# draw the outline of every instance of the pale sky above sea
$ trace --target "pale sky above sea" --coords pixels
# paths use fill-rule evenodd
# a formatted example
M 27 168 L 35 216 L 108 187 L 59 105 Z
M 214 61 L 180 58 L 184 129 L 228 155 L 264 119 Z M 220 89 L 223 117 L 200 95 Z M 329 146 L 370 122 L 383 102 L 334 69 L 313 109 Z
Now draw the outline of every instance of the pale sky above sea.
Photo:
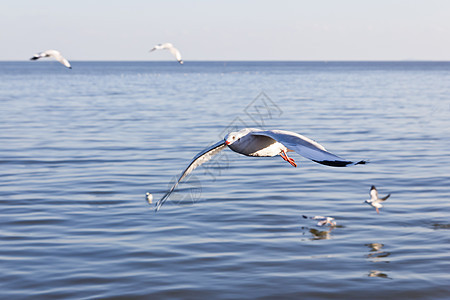
M 0 2 L 0 60 L 28 60 L 34 53 L 50 49 L 58 49 L 68 60 L 132 60 L 157 61 L 173 59 L 168 51 L 147 52 L 157 43 L 171 42 L 181 51 L 184 61 L 195 60 L 365 60 L 450 60 L 450 0 L 424 0 L 420 1 L 390 0 L 364 1 L 360 0 L 258 1 L 235 0 L 221 1 L 181 1 L 177 0 L 159 1 L 130 0 L 124 1 L 97 1 L 15 0 Z

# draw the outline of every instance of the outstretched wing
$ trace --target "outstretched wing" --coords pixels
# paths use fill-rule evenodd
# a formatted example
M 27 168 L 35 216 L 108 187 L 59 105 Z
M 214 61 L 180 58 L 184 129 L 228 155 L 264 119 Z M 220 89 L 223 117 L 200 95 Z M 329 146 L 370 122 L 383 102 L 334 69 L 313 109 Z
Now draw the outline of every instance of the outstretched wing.
M 218 153 L 226 147 L 225 141 L 221 141 L 217 143 L 197 154 L 187 167 L 182 173 L 177 181 L 171 188 L 156 204 L 155 211 L 158 211 L 181 181 L 193 171 L 197 167 L 211 159 L 214 155 Z
M 325 219 L 326 220 L 322 220 L 317 223 L 318 226 L 322 226 L 326 224 L 327 224 L 327 220 Z
M 380 198 L 381 201 L 385 201 L 386 200 L 390 197 L 391 194 L 388 194 L 388 195 L 382 198 Z
M 58 52 L 53 55 L 55 59 L 66 67 L 70 69 L 72 68 L 70 64 L 67 59 L 62 56 L 62 55 Z
M 43 53 L 39 53 L 34 55 L 32 55 L 34 56 L 29 59 L 32 60 L 36 60 L 44 56 L 40 55 Z
M 181 56 L 181 52 L 180 54 L 179 50 L 172 46 L 172 47 L 169 48 L 169 50 L 175 57 L 180 64 L 184 64 L 183 63 Z
M 260 135 L 269 137 L 284 145 L 289 149 L 315 162 L 325 165 L 337 167 L 345 167 L 349 165 L 363 164 L 367 163 L 364 161 L 354 162 L 346 160 L 329 152 L 320 144 L 302 135 L 292 132 L 280 130 L 268 130 L 266 131 L 255 131 L 250 133 L 253 135 Z

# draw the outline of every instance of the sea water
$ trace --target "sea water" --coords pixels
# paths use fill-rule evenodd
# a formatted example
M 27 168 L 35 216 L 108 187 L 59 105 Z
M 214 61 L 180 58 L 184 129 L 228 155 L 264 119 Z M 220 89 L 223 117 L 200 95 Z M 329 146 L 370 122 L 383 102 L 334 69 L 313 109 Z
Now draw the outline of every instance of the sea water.
M 72 71 L 53 61 L 0 62 L 0 297 L 6 299 L 18 298 L 239 299 L 322 299 L 442 299 L 450 296 L 450 201 L 450 62 L 188 62 L 181 66 L 175 62 L 72 62 Z M 230 131 L 246 127 L 289 130 L 316 140 L 333 153 L 349 160 L 367 160 L 369 164 L 338 168 L 320 165 L 291 152 L 299 167 L 294 168 L 279 157 L 267 158 L 244 157 L 227 149 L 197 169 L 180 186 L 158 213 L 146 201 L 146 192 L 152 193 L 155 201 L 161 197 L 198 152 L 222 139 Z M 363 201 L 369 198 L 370 185 L 375 185 L 381 196 L 392 194 L 378 213 Z M 321 215 L 335 217 L 338 227 L 320 227 L 302 216 Z

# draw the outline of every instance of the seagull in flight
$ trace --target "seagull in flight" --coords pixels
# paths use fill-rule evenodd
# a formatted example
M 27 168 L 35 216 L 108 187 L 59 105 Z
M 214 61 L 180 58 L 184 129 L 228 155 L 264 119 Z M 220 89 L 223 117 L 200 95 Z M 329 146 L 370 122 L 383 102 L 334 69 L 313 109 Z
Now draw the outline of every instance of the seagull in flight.
M 320 227 L 328 224 L 329 225 L 332 227 L 335 227 L 336 225 L 335 219 L 331 217 L 317 216 L 312 217 L 308 217 L 304 215 L 303 214 L 303 218 L 307 219 L 307 218 L 315 220 L 318 220 L 317 226 L 321 226 Z
M 382 198 L 378 198 L 378 192 L 375 186 L 373 184 L 371 187 L 370 193 L 371 199 L 365 201 L 364 203 L 366 203 L 370 205 L 376 209 L 377 213 L 379 213 L 379 208 L 383 207 L 383 205 L 381 203 L 390 197 L 390 194 Z
M 293 158 L 288 157 L 287 152 L 295 152 L 313 161 L 324 165 L 336 167 L 343 167 L 361 164 L 365 164 L 365 161 L 352 162 L 344 159 L 327 151 L 322 145 L 302 135 L 293 132 L 281 130 L 263 130 L 251 128 L 246 128 L 236 132 L 232 132 L 226 135 L 224 139 L 197 154 L 172 187 L 156 204 L 156 211 L 158 211 L 181 181 L 187 176 L 196 168 L 209 160 L 215 155 L 227 147 L 233 151 L 243 155 L 255 157 L 272 157 L 278 155 L 294 167 L 298 167 Z
M 42 58 L 48 57 L 52 57 L 56 60 L 62 64 L 66 67 L 70 69 L 72 69 L 71 65 L 70 64 L 67 59 L 64 58 L 59 51 L 55 50 L 46 50 L 46 51 L 35 54 L 32 58 L 31 56 L 30 60 L 36 60 Z
M 151 52 L 155 51 L 156 50 L 168 50 L 170 51 L 172 55 L 174 55 L 177 60 L 180 64 L 183 64 L 183 59 L 182 61 L 181 55 L 178 49 L 173 46 L 173 44 L 169 43 L 162 43 L 164 44 L 159 44 L 154 46 L 150 51 Z

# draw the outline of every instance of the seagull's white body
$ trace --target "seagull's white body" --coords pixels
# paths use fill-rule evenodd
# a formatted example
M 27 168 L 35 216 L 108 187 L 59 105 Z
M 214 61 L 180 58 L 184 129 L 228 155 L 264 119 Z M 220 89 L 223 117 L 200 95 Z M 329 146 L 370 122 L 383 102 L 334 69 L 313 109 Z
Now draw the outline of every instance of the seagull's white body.
M 297 166 L 293 159 L 287 156 L 287 151 L 294 151 L 299 154 L 318 163 L 330 166 L 339 167 L 345 167 L 350 165 L 365 164 L 365 161 L 354 162 L 343 159 L 327 151 L 323 146 L 312 140 L 299 134 L 293 132 L 280 130 L 263 130 L 251 128 L 247 128 L 240 131 L 230 133 L 221 141 L 204 150 L 196 155 L 189 165 L 183 172 L 176 183 L 172 187 L 156 204 L 156 211 L 158 211 L 179 183 L 196 168 L 205 162 L 211 159 L 213 155 L 217 154 L 228 146 L 233 151 L 247 156 L 262 157 L 272 157 L 278 155 L 295 167 Z
M 303 214 L 303 218 L 307 218 L 315 220 L 318 220 L 317 226 L 323 226 L 328 224 L 329 225 L 332 227 L 335 227 L 336 225 L 335 219 L 331 217 L 317 216 L 312 217 L 308 217 L 304 215 Z
M 383 207 L 383 205 L 381 203 L 390 197 L 390 194 L 382 198 L 379 198 L 378 196 L 378 192 L 375 186 L 372 185 L 370 192 L 371 199 L 365 201 L 365 203 L 369 204 L 370 205 L 376 209 L 377 213 L 379 213 L 379 208 Z
M 146 199 L 149 204 L 151 204 L 153 199 L 153 195 L 151 193 L 147 192 L 146 195 Z
M 162 43 L 164 44 L 159 44 L 154 46 L 150 51 L 151 52 L 157 50 L 168 50 L 170 51 L 172 55 L 174 55 L 177 60 L 180 64 L 183 64 L 183 61 L 181 57 L 181 54 L 178 49 L 174 47 L 171 43 Z
M 59 51 L 55 50 L 49 50 L 42 52 L 34 55 L 34 56 L 29 59 L 31 60 L 35 60 L 46 57 L 51 57 L 53 58 L 68 68 L 72 69 L 71 68 L 71 66 L 67 59 L 64 58 Z

